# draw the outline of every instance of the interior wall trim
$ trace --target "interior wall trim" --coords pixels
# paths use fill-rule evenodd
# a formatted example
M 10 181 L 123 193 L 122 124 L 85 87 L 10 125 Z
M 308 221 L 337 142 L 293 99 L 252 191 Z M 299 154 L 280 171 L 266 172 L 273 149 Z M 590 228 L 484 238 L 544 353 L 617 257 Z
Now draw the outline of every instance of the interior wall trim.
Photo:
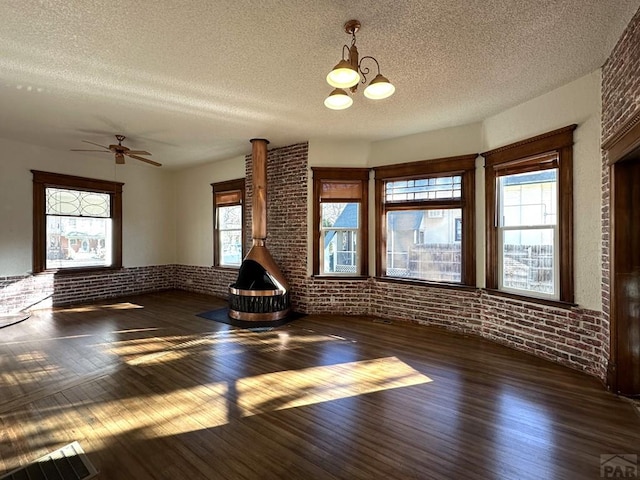
M 602 148 L 607 154 L 608 161 L 609 165 L 613 164 L 623 159 L 632 152 L 640 147 L 640 108 L 633 115 L 610 135 L 602 144 Z

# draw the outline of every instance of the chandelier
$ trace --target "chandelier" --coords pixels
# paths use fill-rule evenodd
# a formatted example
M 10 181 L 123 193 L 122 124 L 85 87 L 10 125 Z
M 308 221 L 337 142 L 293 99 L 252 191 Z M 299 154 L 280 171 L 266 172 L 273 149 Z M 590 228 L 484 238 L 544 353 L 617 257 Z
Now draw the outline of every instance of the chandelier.
M 352 35 L 351 46 L 343 45 L 342 59 L 329 73 L 326 78 L 328 84 L 335 88 L 324 101 L 325 106 L 334 110 L 346 109 L 352 105 L 353 99 L 345 89 L 349 89 L 352 94 L 356 92 L 359 82 L 366 83 L 366 76 L 370 73 L 370 69 L 361 65 L 366 60 L 372 60 L 377 67 L 377 74 L 369 83 L 364 91 L 365 97 L 375 100 L 387 98 L 395 92 L 395 87 L 380 72 L 379 62 L 373 56 L 365 56 L 360 59 L 356 45 L 356 33 L 361 27 L 359 20 L 350 20 L 343 25 L 346 33 Z

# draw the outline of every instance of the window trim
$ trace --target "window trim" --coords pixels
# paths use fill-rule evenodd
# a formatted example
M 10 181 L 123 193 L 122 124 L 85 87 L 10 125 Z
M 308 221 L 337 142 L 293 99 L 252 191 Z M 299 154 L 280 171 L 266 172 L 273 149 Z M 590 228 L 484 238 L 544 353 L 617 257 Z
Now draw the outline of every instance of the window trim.
M 427 205 L 432 209 L 459 207 L 462 211 L 463 231 L 461 240 L 462 262 L 461 282 L 440 282 L 427 280 L 409 279 L 418 284 L 443 285 L 475 287 L 476 283 L 475 246 L 476 229 L 475 212 L 475 164 L 478 153 L 471 154 L 383 166 L 374 168 L 375 180 L 376 256 L 376 276 L 381 279 L 392 281 L 404 282 L 408 280 L 398 277 L 390 277 L 382 273 L 386 271 L 386 211 L 384 197 L 384 183 L 388 181 L 415 179 L 429 177 L 457 175 L 462 175 L 460 200 L 429 200 L 417 202 L 401 202 L 402 209 L 422 209 Z
M 245 199 L 245 179 L 241 178 L 222 182 L 211 183 L 213 198 L 213 266 L 218 268 L 235 270 L 239 269 L 240 265 L 236 266 L 230 265 L 220 265 L 219 245 L 218 212 L 218 206 L 216 200 L 216 194 L 220 193 L 237 191 L 241 192 L 241 200 L 239 204 L 242 206 L 241 231 L 241 257 L 244 258 L 245 252 Z
M 485 160 L 485 217 L 486 239 L 486 289 L 499 291 L 499 271 L 496 182 L 499 175 L 506 171 L 510 174 L 558 167 L 558 219 L 557 223 L 559 240 L 558 250 L 559 272 L 559 302 L 574 304 L 573 255 L 573 132 L 577 127 L 577 123 L 568 126 L 482 153 Z M 538 297 L 525 294 L 517 294 L 526 299 L 548 299 L 548 297 Z M 557 165 L 548 159 L 557 154 Z M 514 293 L 510 290 L 505 293 Z
M 369 277 L 368 258 L 368 242 L 369 236 L 368 221 L 369 175 L 370 169 L 366 168 L 311 167 L 313 178 L 313 257 L 312 274 L 324 278 L 349 279 Z M 321 212 L 320 205 L 321 201 L 322 181 L 361 181 L 362 196 L 360 200 L 359 219 L 360 225 L 359 258 L 359 275 L 350 274 L 320 274 L 320 222 Z M 354 203 L 354 198 L 345 199 L 332 198 L 332 202 L 341 202 Z
M 34 274 L 49 271 L 53 271 L 58 273 L 87 271 L 110 270 L 122 268 L 122 188 L 125 183 L 41 171 L 31 170 L 33 177 L 33 237 L 32 266 Z M 45 191 L 47 187 L 106 193 L 111 195 L 110 216 L 112 223 L 112 264 L 108 266 L 73 267 L 49 269 L 46 268 L 46 208 Z

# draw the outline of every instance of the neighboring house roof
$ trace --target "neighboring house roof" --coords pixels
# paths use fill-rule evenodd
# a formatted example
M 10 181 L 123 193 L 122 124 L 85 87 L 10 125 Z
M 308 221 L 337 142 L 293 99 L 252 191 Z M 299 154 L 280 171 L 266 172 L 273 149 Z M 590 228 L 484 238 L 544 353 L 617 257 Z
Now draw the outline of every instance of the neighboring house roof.
M 346 206 L 336 220 L 333 226 L 337 228 L 347 228 L 358 229 L 358 203 L 347 203 Z M 324 248 L 327 248 L 329 244 L 335 235 L 336 231 L 330 231 L 325 237 Z

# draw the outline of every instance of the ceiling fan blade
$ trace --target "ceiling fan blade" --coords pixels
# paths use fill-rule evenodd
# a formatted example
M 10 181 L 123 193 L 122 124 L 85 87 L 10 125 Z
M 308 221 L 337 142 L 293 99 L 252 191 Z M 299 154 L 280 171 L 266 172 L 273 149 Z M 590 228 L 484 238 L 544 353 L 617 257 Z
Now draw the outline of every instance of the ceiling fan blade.
M 83 140 L 84 143 L 87 143 L 104 148 L 108 150 L 109 150 L 109 147 L 102 145 L 89 141 Z
M 152 155 L 152 154 L 146 151 L 140 150 L 128 150 L 127 153 L 129 154 L 146 155 Z
M 159 163 L 139 156 L 130 154 L 128 152 L 127 156 L 156 166 L 161 166 L 163 165 Z
M 94 150 L 76 149 L 70 149 L 70 151 L 81 152 L 91 152 L 108 153 L 112 153 L 107 150 Z

